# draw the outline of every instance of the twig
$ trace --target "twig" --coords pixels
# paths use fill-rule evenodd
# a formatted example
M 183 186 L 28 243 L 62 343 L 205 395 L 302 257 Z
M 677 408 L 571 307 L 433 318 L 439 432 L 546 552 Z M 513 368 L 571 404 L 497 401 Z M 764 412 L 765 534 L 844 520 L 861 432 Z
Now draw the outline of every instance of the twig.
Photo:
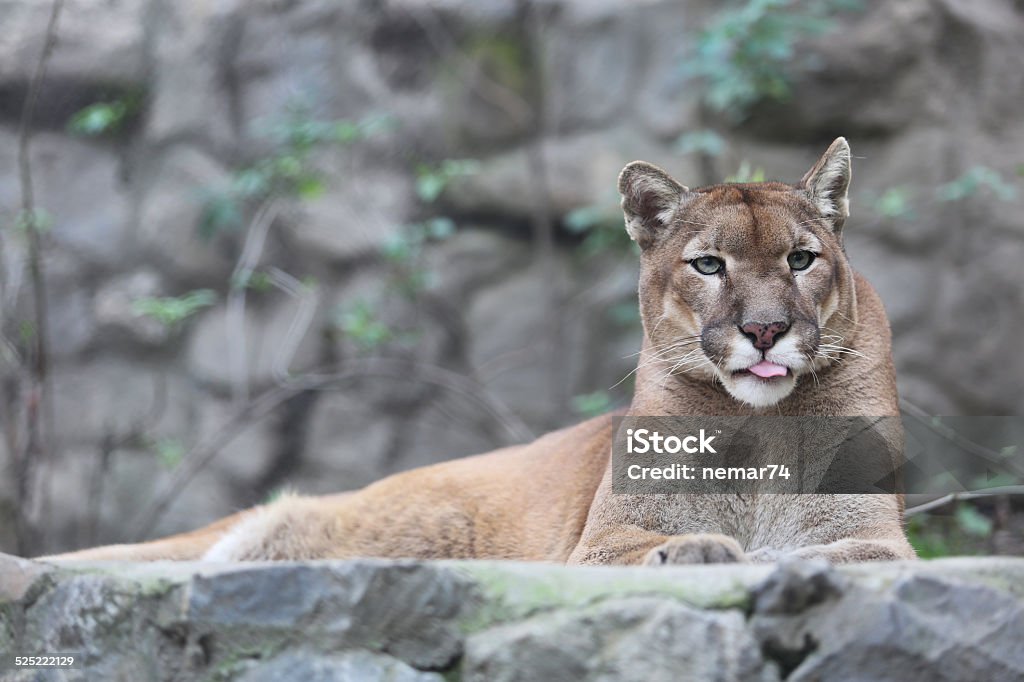
M 276 267 L 269 267 L 268 273 L 271 283 L 286 294 L 298 299 L 299 305 L 276 355 L 273 360 L 271 369 L 273 378 L 281 385 L 285 385 L 290 379 L 290 369 L 300 345 L 312 324 L 319 301 L 319 290 L 314 286 L 306 286 L 291 275 Z
M 280 211 L 280 203 L 275 200 L 268 200 L 262 204 L 253 219 L 247 232 L 243 247 L 230 278 L 228 299 L 225 314 L 228 342 L 231 349 L 232 375 L 232 398 L 236 405 L 243 403 L 249 399 L 247 338 L 245 327 L 247 292 L 249 280 L 261 257 L 268 232 Z
M 1024 467 L 1005 457 L 998 452 L 967 438 L 950 427 L 932 421 L 933 417 L 921 408 L 901 399 L 900 404 L 902 411 L 920 420 L 921 423 L 935 433 L 955 444 L 964 450 L 991 463 L 995 468 L 1009 469 L 1017 478 L 1024 478 Z
M 904 517 L 907 518 L 945 506 L 954 502 L 994 496 L 1015 495 L 1024 495 L 1024 484 L 1014 486 L 1002 486 L 984 490 L 957 492 L 948 494 L 922 504 L 907 508 L 904 512 Z
M 531 75 L 529 97 L 534 127 L 527 147 L 528 176 L 532 185 L 533 204 L 532 209 L 533 247 L 534 257 L 540 266 L 541 278 L 548 290 L 544 300 L 545 359 L 548 370 L 548 395 L 553 404 L 561 404 L 565 398 L 565 378 L 559 370 L 563 323 L 561 317 L 562 294 L 556 267 L 554 236 L 555 225 L 549 187 L 548 168 L 544 153 L 544 144 L 550 128 L 549 114 L 544 91 L 542 23 L 541 10 L 532 0 L 518 0 L 519 24 L 522 44 L 526 45 L 526 71 Z
M 30 82 L 19 125 L 18 165 L 22 204 L 22 219 L 26 228 L 30 277 L 33 289 L 33 302 L 35 322 L 34 347 L 31 362 L 31 386 L 26 396 L 27 400 L 28 427 L 23 452 L 15 455 L 17 522 L 16 534 L 19 552 L 30 553 L 32 544 L 38 540 L 34 533 L 30 533 L 27 512 L 31 507 L 31 483 L 35 466 L 49 462 L 50 455 L 46 440 L 53 423 L 53 407 L 48 386 L 48 334 L 46 284 L 39 225 L 37 221 L 30 152 L 33 120 L 41 89 L 57 39 L 57 27 L 64 4 L 64 0 L 53 0 L 46 30 L 43 48 Z M 44 504 L 49 496 L 43 495 Z M 41 516 L 46 516 L 45 507 Z
M 127 446 L 134 445 L 141 448 L 148 447 L 147 435 L 166 411 L 167 401 L 167 385 L 164 375 L 159 375 L 154 381 L 153 401 L 149 409 L 124 432 L 119 435 L 114 433 L 113 427 L 108 427 L 100 440 L 97 460 L 89 487 L 89 503 L 85 521 L 84 537 L 79 538 L 82 546 L 96 545 L 106 480 L 111 460 L 116 452 Z

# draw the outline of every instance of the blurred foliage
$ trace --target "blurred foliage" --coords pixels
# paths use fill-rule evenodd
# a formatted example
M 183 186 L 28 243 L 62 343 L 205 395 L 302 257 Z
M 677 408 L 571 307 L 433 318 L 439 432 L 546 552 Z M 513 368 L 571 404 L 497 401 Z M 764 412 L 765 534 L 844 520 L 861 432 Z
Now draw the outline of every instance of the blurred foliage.
M 609 204 L 581 206 L 571 211 L 563 217 L 563 227 L 569 233 L 583 238 L 579 250 L 585 258 L 608 252 L 634 252 L 637 248 L 624 229 L 621 211 L 617 203 L 607 203 Z
M 186 453 L 186 449 L 183 443 L 179 439 L 168 437 L 157 439 L 149 443 L 149 448 L 157 457 L 160 462 L 165 468 L 172 469 L 176 468 L 182 461 Z
M 36 328 L 35 323 L 29 320 L 22 320 L 18 326 L 18 334 L 20 342 L 27 347 L 34 340 L 36 333 Z M 4 350 L 7 351 L 6 347 Z
M 285 486 L 275 488 L 268 493 L 262 503 L 264 505 L 268 505 L 279 500 L 285 495 L 289 493 L 289 488 Z
M 981 165 L 975 165 L 954 180 L 939 186 L 930 194 L 919 188 L 904 185 L 889 187 L 879 195 L 869 199 L 872 210 L 880 218 L 891 219 L 914 220 L 918 218 L 917 208 L 922 204 L 928 204 L 934 202 L 953 202 L 964 201 L 976 196 L 987 196 L 1000 201 L 1011 201 L 1018 195 L 1014 177 L 1007 178 L 997 170 Z
M 676 150 L 683 154 L 699 153 L 714 157 L 722 155 L 725 151 L 727 146 L 723 137 L 713 130 L 707 129 L 701 129 L 685 133 L 679 137 L 676 143 Z
M 609 411 L 612 406 L 612 399 L 609 391 L 597 391 L 591 393 L 583 394 L 574 396 L 571 400 L 571 407 L 574 413 L 584 418 L 589 418 L 601 415 Z
M 907 535 L 911 543 L 921 558 L 936 558 L 955 555 L 973 555 L 988 553 L 988 542 L 993 529 L 993 522 L 969 502 L 961 502 L 955 508 L 953 514 L 923 514 L 911 517 L 907 523 Z
M 204 238 L 211 238 L 218 233 L 242 229 L 248 212 L 254 206 L 271 199 L 306 200 L 320 196 L 325 190 L 325 176 L 315 163 L 315 153 L 329 148 L 347 145 L 391 127 L 394 122 L 390 116 L 376 115 L 359 122 L 344 120 L 323 121 L 311 119 L 305 107 L 292 104 L 283 119 L 261 126 L 258 135 L 270 142 L 270 152 L 235 171 L 226 187 L 203 191 L 204 208 L 198 230 Z
M 182 322 L 200 310 L 213 305 L 216 301 L 216 294 L 207 288 L 190 292 L 179 297 L 147 297 L 136 299 L 133 304 L 133 311 L 138 315 L 153 318 L 165 326 L 172 327 Z
M 140 115 L 145 94 L 139 89 L 132 89 L 108 101 L 97 102 L 86 107 L 73 114 L 68 123 L 67 128 L 70 133 L 82 136 L 93 137 L 115 134 L 125 129 L 130 122 Z
M 336 316 L 336 326 L 363 351 L 373 350 L 389 342 L 395 337 L 395 333 L 391 327 L 379 319 L 374 306 L 368 301 L 360 300 L 340 309 Z
M 936 195 L 940 201 L 959 201 L 985 191 L 994 197 L 1002 201 L 1009 201 L 1014 199 L 1016 195 L 1016 187 L 1003 177 L 1001 173 L 989 167 L 978 165 L 971 168 L 958 178 L 937 188 Z
M 763 182 L 767 179 L 764 169 L 760 167 L 754 168 L 749 161 L 744 159 L 735 173 L 726 177 L 724 182 L 729 183 L 752 183 Z
M 16 231 L 23 233 L 33 230 L 39 233 L 45 233 L 52 229 L 54 222 L 52 215 L 43 208 L 38 208 L 30 212 L 23 210 L 19 211 L 15 219 L 14 226 Z
M 796 48 L 799 40 L 827 33 L 837 25 L 832 15 L 838 12 L 859 9 L 862 5 L 858 0 L 747 0 L 722 10 L 696 38 L 694 47 L 682 65 L 684 75 L 698 80 L 703 84 L 702 101 L 713 111 L 723 113 L 736 123 L 746 118 L 752 106 L 764 100 L 783 100 L 790 96 L 793 70 L 809 64 L 810 60 L 799 58 Z
M 887 218 L 894 218 L 913 219 L 917 216 L 913 204 L 914 189 L 906 186 L 895 186 L 889 188 L 873 201 L 871 206 L 873 211 L 878 215 Z
M 452 180 L 458 177 L 475 174 L 479 171 L 479 161 L 462 159 L 458 160 L 448 159 L 435 166 L 424 164 L 418 165 L 416 169 L 416 192 L 421 201 L 428 204 L 435 202 L 441 195 Z
M 456 233 L 456 223 L 448 216 L 434 216 L 406 226 L 384 242 L 377 254 L 385 268 L 382 283 L 375 296 L 359 298 L 339 307 L 334 314 L 334 327 L 346 338 L 352 341 L 359 352 L 366 353 L 377 351 L 391 343 L 408 346 L 414 345 L 422 336 L 422 331 L 411 317 L 403 316 L 401 322 L 394 323 L 386 321 L 382 312 L 389 309 L 388 303 L 398 299 L 414 304 L 421 295 L 432 287 L 435 274 L 425 265 L 425 252 L 428 244 L 444 241 Z M 430 204 L 438 199 L 451 179 L 477 171 L 476 161 L 456 160 L 445 160 L 435 166 L 420 164 L 416 167 L 417 183 L 417 194 L 424 203 Z

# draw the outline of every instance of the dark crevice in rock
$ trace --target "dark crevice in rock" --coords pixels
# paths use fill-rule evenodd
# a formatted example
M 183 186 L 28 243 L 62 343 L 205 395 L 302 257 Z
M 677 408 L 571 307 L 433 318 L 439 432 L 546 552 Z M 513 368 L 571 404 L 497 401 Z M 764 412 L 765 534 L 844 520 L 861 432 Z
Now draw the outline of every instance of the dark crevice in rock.
M 844 590 L 844 584 L 836 570 L 822 560 L 808 561 L 804 560 L 782 559 L 777 568 L 766 580 L 751 591 L 751 601 L 753 613 L 760 615 L 797 615 L 813 607 L 839 598 Z
M 798 648 L 787 646 L 775 638 L 768 638 L 762 641 L 761 650 L 765 659 L 774 662 L 778 665 L 781 679 L 786 679 L 817 649 L 819 644 L 809 633 L 804 633 L 802 645 Z

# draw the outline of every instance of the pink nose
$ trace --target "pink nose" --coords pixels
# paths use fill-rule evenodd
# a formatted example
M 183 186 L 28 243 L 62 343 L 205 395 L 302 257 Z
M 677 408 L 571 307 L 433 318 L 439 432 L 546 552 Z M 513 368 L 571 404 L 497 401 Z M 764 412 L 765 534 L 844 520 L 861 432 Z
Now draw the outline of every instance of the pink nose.
M 741 332 L 748 337 L 756 349 L 763 350 L 769 349 L 774 345 L 776 337 L 782 336 L 789 328 L 789 324 L 782 321 L 768 323 L 754 322 L 747 322 L 740 327 Z

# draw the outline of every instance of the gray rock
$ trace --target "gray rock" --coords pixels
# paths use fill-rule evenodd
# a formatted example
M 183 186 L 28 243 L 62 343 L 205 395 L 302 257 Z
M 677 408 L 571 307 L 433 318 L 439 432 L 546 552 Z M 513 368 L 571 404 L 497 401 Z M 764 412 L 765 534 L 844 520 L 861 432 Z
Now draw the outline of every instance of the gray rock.
M 495 285 L 477 290 L 465 318 L 470 332 L 468 358 L 482 384 L 539 433 L 554 425 L 567 423 L 575 417 L 568 409 L 571 396 L 609 389 L 626 376 L 635 366 L 639 342 L 632 329 L 615 324 L 608 312 L 612 305 L 633 300 L 636 285 L 633 255 L 581 263 L 563 262 L 556 268 L 554 281 L 544 281 L 540 264 L 535 263 Z M 551 300 L 557 306 L 560 329 L 552 329 L 547 306 Z M 599 280 L 598 286 L 576 285 Z M 559 346 L 552 350 L 550 343 L 554 338 Z M 589 278 L 588 272 L 600 273 Z
M 175 433 L 186 433 L 196 404 L 197 392 L 186 380 L 151 368 L 143 363 L 127 363 L 115 358 L 98 357 L 87 364 L 56 367 L 52 377 L 56 414 L 61 415 L 55 430 L 55 436 L 59 447 L 76 446 L 95 447 L 105 435 L 123 435 L 138 425 L 145 425 L 154 430 Z
M 109 2 L 69 2 L 61 18 L 59 28 L 60 39 L 51 59 L 48 71 L 52 80 L 75 80 L 82 79 L 111 82 L 140 82 L 145 73 L 143 20 L 147 2 L 143 0 L 113 0 Z M 30 0 L 5 0 L 0 6 L 4 19 L 5 28 L 0 44 L 0 81 L 27 80 L 34 71 L 38 61 L 51 6 Z
M 136 238 L 146 254 L 163 269 L 178 277 L 187 278 L 195 282 L 224 281 L 233 264 L 230 254 L 223 252 L 216 241 L 210 242 L 200 236 L 199 229 L 203 206 L 203 191 L 219 191 L 227 185 L 228 171 L 208 154 L 195 147 L 180 145 L 171 148 L 147 165 L 145 186 L 140 193 L 137 223 L 135 228 Z
M 779 567 L 743 565 L 677 567 L 661 570 L 638 567 L 562 567 L 538 563 L 370 561 L 251 564 L 151 563 L 73 563 L 54 568 L 0 555 L 0 644 L 7 650 L 77 651 L 85 664 L 67 679 L 238 679 L 253 682 L 272 679 L 519 680 L 812 680 L 1016 680 L 1024 670 L 1020 645 L 1024 594 L 1024 559 L 986 558 L 864 564 L 830 568 L 811 562 L 792 562 Z
M 345 260 L 358 256 L 377 253 L 385 244 L 399 236 L 403 227 L 410 221 L 413 205 L 412 180 L 410 171 L 404 173 L 363 165 L 344 164 L 345 168 L 338 171 L 336 176 L 344 179 L 324 195 L 306 203 L 301 215 L 290 228 L 290 233 L 298 244 L 313 258 L 330 260 Z
M 619 172 L 630 161 L 642 159 L 661 166 L 686 183 L 699 176 L 694 160 L 674 154 L 658 143 L 631 127 L 620 127 L 596 133 L 584 133 L 546 139 L 541 147 L 547 180 L 546 185 L 553 217 L 559 220 L 574 209 L 589 207 L 607 208 L 611 215 L 617 215 L 619 199 L 615 184 Z M 530 219 L 538 206 L 536 170 L 522 146 L 511 151 L 497 154 L 481 162 L 478 172 L 454 179 L 443 196 L 444 204 L 458 211 L 473 214 L 494 214 Z
M 253 665 L 236 679 L 240 682 L 357 682 L 364 680 L 387 680 L 391 682 L 442 682 L 444 678 L 440 674 L 419 671 L 393 658 L 359 650 L 335 656 L 320 656 L 297 652 L 281 655 L 269 661 Z
M 247 643 L 258 637 L 266 643 L 304 641 L 324 651 L 358 647 L 385 652 L 415 667 L 438 670 L 449 666 L 462 653 L 462 634 L 457 623 L 468 604 L 470 584 L 453 571 L 407 563 L 357 562 L 328 567 L 280 565 L 248 568 L 194 580 L 188 600 L 188 620 L 201 630 L 217 632 L 218 646 Z
M 850 224 L 849 228 L 844 237 L 847 253 L 854 268 L 868 279 L 881 297 L 891 324 L 897 334 L 927 318 L 940 307 L 935 297 L 936 287 L 940 286 L 941 275 L 928 262 L 889 246 L 879 238 L 859 233 L 857 224 Z M 897 347 L 897 353 L 907 349 Z
M 301 468 L 290 477 L 288 484 L 305 493 L 326 493 L 360 488 L 382 477 L 394 464 L 388 465 L 385 455 L 388 451 L 395 425 L 375 417 L 375 409 L 343 386 L 335 391 L 325 391 L 318 396 L 309 418 L 305 451 Z
M 287 379 L 290 373 L 300 373 L 317 365 L 320 351 L 316 317 L 323 314 L 324 310 L 316 309 L 307 334 L 299 335 L 300 328 L 291 325 L 300 323 L 302 310 L 296 299 L 274 290 L 265 294 L 249 293 L 247 297 L 245 323 L 237 329 L 229 324 L 225 304 L 210 308 L 197 315 L 186 344 L 189 373 L 201 381 L 222 389 L 233 386 L 240 380 L 248 383 L 252 392 Z M 241 365 L 243 344 L 245 362 Z
M 238 20 L 235 14 L 241 4 L 235 1 L 210 3 L 199 0 L 173 1 L 160 0 L 151 4 L 149 22 L 160 29 L 152 31 L 148 50 L 152 65 L 151 92 L 145 136 L 152 143 L 162 143 L 176 138 L 224 147 L 234 140 L 237 111 L 233 111 L 232 96 L 237 96 L 237 88 L 232 86 L 231 58 Z
M 765 655 L 778 662 L 787 680 L 849 679 L 854 680 L 952 680 L 976 679 L 1013 680 L 1024 674 L 1024 652 L 1015 644 L 1024 632 L 1024 609 L 1018 600 L 1007 599 L 1008 594 L 986 586 L 964 585 L 951 576 L 906 574 L 880 590 L 860 584 L 840 588 L 827 573 L 804 570 L 799 576 L 790 568 L 786 578 L 771 577 L 770 581 L 788 582 L 790 595 L 821 593 L 822 599 L 795 599 L 781 608 L 776 598 L 757 599 L 751 625 Z M 773 594 L 776 588 L 764 587 L 761 595 Z
M 127 334 L 132 341 L 144 345 L 160 345 L 170 337 L 170 331 L 166 325 L 151 317 L 139 314 L 136 308 L 136 302 L 141 299 L 166 295 L 159 273 L 152 269 L 145 268 L 110 279 L 97 289 L 93 302 L 93 314 L 100 331 L 120 341 L 123 334 Z
M 844 584 L 835 570 L 824 560 L 805 561 L 801 560 L 783 559 L 772 574 L 753 591 L 755 611 L 766 614 L 795 614 L 839 596 L 843 592 Z
M 798 85 L 792 103 L 801 103 L 788 109 L 789 126 L 802 128 L 805 132 L 835 125 L 836 121 L 845 121 L 851 129 L 892 132 L 927 121 L 951 122 L 964 112 L 986 125 L 1009 109 L 1012 93 L 1021 89 L 1021 53 L 1017 48 L 1021 26 L 1009 3 L 996 1 L 976 2 L 919 0 L 907 3 L 878 5 L 848 23 L 845 29 L 818 41 L 817 47 L 823 66 Z M 989 66 L 984 80 L 970 77 L 976 70 L 968 64 Z M 864 97 L 864 83 L 872 83 L 876 88 L 868 99 Z M 948 49 L 953 40 L 958 44 L 953 50 Z
M 508 272 L 522 267 L 530 260 L 530 246 L 526 239 L 516 239 L 479 226 L 460 226 L 457 235 L 432 246 L 426 253 L 426 268 L 437 276 L 434 285 L 436 291 L 447 300 L 454 300 L 464 303 L 471 299 L 476 290 L 495 284 Z
M 37 208 L 53 222 L 49 233 L 54 247 L 70 258 L 92 265 L 112 266 L 124 263 L 135 255 L 128 240 L 130 188 L 123 183 L 119 159 L 110 149 L 96 143 L 54 133 L 43 133 L 34 135 L 32 145 L 32 166 Z M 0 206 L 14 213 L 21 204 L 20 182 L 16 173 L 0 174 Z M 17 169 L 17 143 L 14 131 L 0 128 L 0 167 Z M 76 277 L 75 284 L 80 287 L 80 268 L 68 270 L 68 275 Z
M 666 681 L 678 679 L 683 670 L 687 679 L 727 681 L 780 679 L 761 657 L 757 643 L 746 630 L 743 615 L 737 611 L 701 611 L 669 600 L 637 597 L 628 599 L 610 599 L 590 608 L 564 611 L 489 630 L 469 638 L 463 666 L 465 680 L 494 682 L 542 680 L 623 680 Z

